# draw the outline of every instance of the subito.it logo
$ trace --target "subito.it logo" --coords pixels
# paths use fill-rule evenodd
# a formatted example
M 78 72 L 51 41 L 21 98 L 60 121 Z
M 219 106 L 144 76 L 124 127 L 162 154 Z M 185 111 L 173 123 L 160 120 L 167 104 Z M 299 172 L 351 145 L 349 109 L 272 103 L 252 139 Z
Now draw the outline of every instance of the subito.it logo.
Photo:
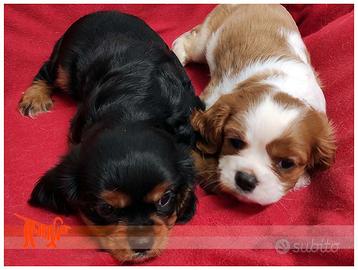
M 290 242 L 286 239 L 280 239 L 276 241 L 275 246 L 276 252 L 280 254 L 284 254 L 288 253 L 288 252 L 290 249 Z

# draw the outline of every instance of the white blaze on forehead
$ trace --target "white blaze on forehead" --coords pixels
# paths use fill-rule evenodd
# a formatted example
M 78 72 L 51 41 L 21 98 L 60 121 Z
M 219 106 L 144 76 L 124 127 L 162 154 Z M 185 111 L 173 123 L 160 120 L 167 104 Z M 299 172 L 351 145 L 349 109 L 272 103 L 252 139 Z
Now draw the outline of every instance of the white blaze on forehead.
M 267 144 L 280 137 L 284 131 L 288 128 L 290 124 L 298 118 L 300 114 L 300 109 L 293 107 L 284 107 L 278 103 L 274 101 L 270 95 L 266 95 L 259 103 L 248 111 L 245 116 L 246 136 L 247 143 L 253 145 L 260 144 L 260 146 L 265 147 Z

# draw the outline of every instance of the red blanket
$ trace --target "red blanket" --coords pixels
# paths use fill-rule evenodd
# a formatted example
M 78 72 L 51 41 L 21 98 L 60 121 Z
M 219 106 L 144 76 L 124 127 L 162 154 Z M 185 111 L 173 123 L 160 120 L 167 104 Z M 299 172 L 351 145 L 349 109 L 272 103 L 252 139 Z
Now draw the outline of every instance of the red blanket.
M 267 207 L 244 204 L 230 198 L 205 194 L 201 189 L 197 190 L 199 201 L 197 213 L 189 224 L 175 226 L 172 236 L 184 241 L 189 234 L 195 240 L 199 235 L 209 237 L 203 240 L 204 245 L 181 250 L 169 243 L 169 248 L 159 257 L 144 264 L 149 265 L 353 265 L 353 249 L 349 245 L 330 252 L 306 250 L 279 252 L 262 244 L 251 247 L 244 245 L 259 236 L 261 228 L 280 228 L 272 225 L 353 225 L 353 33 L 353 5 L 287 5 L 288 9 L 296 20 L 312 58 L 312 64 L 318 72 L 324 86 L 329 116 L 336 126 L 338 146 L 336 161 L 332 168 L 326 172 L 315 175 L 311 185 L 304 190 L 289 193 L 281 202 Z M 55 105 L 52 112 L 40 115 L 37 119 L 24 118 L 17 111 L 17 103 L 22 93 L 30 84 L 41 65 L 49 56 L 55 42 L 70 25 L 81 16 L 94 11 L 115 9 L 139 16 L 160 34 L 169 45 L 180 34 L 202 22 L 214 5 L 5 5 L 5 174 L 5 265 L 114 265 L 118 263 L 108 253 L 93 249 L 46 248 L 43 238 L 36 238 L 36 245 L 41 249 L 23 249 L 22 234 L 23 221 L 14 215 L 16 213 L 45 224 L 50 224 L 56 215 L 47 211 L 30 207 L 26 202 L 35 182 L 43 173 L 57 162 L 60 155 L 65 154 L 67 147 L 66 139 L 70 119 L 76 110 L 76 104 L 64 95 L 54 96 Z M 186 68 L 199 95 L 209 80 L 208 68 L 202 65 L 191 65 Z M 222 248 L 214 242 L 212 247 L 205 246 L 205 242 L 217 238 L 210 238 L 218 235 L 229 236 L 228 241 L 242 241 L 241 249 L 234 245 L 230 249 L 227 242 Z M 78 217 L 62 217 L 66 225 L 73 226 L 82 224 Z M 237 236 L 247 236 L 248 238 L 234 238 Z M 65 235 L 56 242 L 64 241 Z M 227 228 L 236 228 L 232 233 Z M 290 232 L 296 231 L 298 227 L 294 227 Z

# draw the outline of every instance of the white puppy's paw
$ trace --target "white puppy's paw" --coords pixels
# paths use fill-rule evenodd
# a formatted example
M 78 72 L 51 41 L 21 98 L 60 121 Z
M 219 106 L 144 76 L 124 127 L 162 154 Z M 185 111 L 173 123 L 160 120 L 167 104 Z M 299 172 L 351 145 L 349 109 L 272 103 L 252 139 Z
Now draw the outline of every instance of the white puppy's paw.
M 295 191 L 296 191 L 308 186 L 311 183 L 310 176 L 306 173 L 302 175 L 298 180 L 293 189 Z
M 184 66 L 188 63 L 188 59 L 187 54 L 185 50 L 185 42 L 186 42 L 188 37 L 190 34 L 190 32 L 186 32 L 180 36 L 173 42 L 172 47 L 173 52 L 174 52 L 183 66 Z

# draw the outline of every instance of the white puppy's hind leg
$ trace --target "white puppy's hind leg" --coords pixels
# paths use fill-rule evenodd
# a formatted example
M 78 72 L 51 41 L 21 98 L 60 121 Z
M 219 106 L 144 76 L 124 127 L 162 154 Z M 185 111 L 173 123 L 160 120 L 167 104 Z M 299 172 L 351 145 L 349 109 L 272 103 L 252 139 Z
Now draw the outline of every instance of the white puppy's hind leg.
M 206 45 L 209 36 L 208 31 L 204 25 L 198 25 L 191 30 L 185 33 L 180 36 L 173 42 L 172 47 L 173 52 L 176 54 L 183 66 L 190 62 L 205 63 L 206 61 L 205 57 Z
M 187 53 L 186 54 L 185 44 L 188 40 L 190 35 L 190 31 L 188 31 L 180 36 L 173 42 L 172 47 L 173 52 L 174 52 L 183 66 L 185 66 L 189 61 Z

